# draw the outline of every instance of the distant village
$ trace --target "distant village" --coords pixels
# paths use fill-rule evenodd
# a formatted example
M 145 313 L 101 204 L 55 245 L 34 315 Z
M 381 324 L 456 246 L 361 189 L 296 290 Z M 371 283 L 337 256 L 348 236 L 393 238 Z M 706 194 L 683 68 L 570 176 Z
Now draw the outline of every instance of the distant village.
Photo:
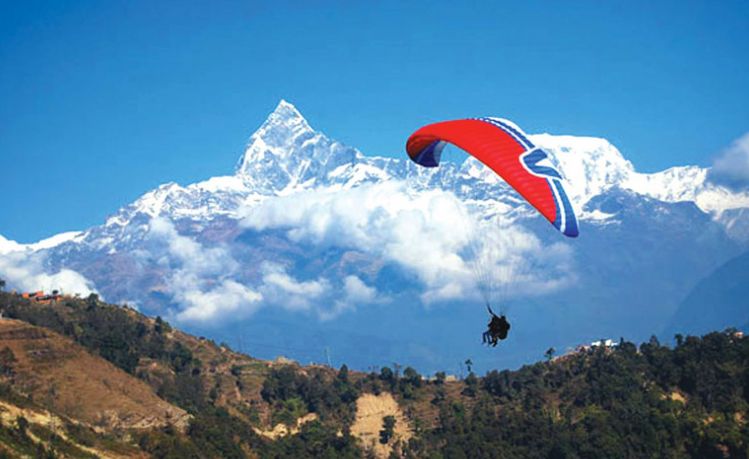
M 52 304 L 58 302 L 65 297 L 57 290 L 52 290 L 51 294 L 40 290 L 35 292 L 23 292 L 19 295 L 23 298 L 41 304 Z
M 38 304 L 48 305 L 57 303 L 66 298 L 72 298 L 71 296 L 62 294 L 59 290 L 53 290 L 48 293 L 41 290 L 33 292 L 23 292 L 19 293 L 14 290 L 9 293 L 22 297 L 22 298 Z M 3 281 L 0 285 L 0 292 L 5 284 Z M 0 310 L 0 319 L 3 319 L 3 311 Z
M 10 293 L 39 304 L 53 304 L 65 298 L 72 298 L 80 296 L 77 294 L 73 296 L 63 294 L 61 290 L 55 289 L 48 293 L 42 290 L 31 292 L 23 292 L 19 293 L 14 289 Z M 0 291 L 4 290 L 6 286 L 6 281 L 0 277 Z
M 42 290 L 31 292 L 18 292 L 12 289 L 9 293 L 38 304 L 48 305 L 57 303 L 65 299 L 79 298 L 78 294 L 73 296 L 64 294 L 59 290 L 53 290 L 50 292 L 46 292 Z M 2 291 L 2 287 L 4 287 L 4 282 L 0 282 L 0 291 Z M 0 319 L 2 316 L 2 312 L 0 312 Z

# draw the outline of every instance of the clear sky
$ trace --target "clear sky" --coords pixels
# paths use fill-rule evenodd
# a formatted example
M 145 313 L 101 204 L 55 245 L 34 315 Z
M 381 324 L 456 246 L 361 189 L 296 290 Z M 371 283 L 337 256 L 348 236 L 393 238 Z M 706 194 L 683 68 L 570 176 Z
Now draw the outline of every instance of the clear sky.
M 612 141 L 643 172 L 684 164 L 709 165 L 711 157 L 749 129 L 749 1 L 670 1 L 356 2 L 302 2 L 0 1 L 0 235 L 23 242 L 102 223 L 107 215 L 158 185 L 172 180 L 183 185 L 212 176 L 231 173 L 249 135 L 283 97 L 296 105 L 314 127 L 369 154 L 400 155 L 407 135 L 424 122 L 469 116 L 500 115 L 514 120 L 529 132 L 603 136 Z

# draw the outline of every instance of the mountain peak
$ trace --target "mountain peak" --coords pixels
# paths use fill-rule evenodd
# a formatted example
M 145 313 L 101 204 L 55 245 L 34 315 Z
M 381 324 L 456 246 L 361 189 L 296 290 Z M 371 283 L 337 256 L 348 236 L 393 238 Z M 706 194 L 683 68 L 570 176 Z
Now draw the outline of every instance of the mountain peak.
M 274 110 L 269 116 L 269 118 L 274 117 L 281 119 L 287 120 L 292 119 L 297 119 L 306 122 L 304 118 L 295 106 L 289 102 L 284 99 L 281 99 Z
M 295 106 L 282 98 L 276 107 L 263 124 L 251 137 L 250 142 L 260 137 L 267 141 L 281 140 L 286 138 L 289 135 L 297 135 L 306 131 L 312 131 L 312 129 L 304 117 Z
M 282 98 L 278 104 L 258 130 L 253 133 L 248 142 L 247 148 L 237 164 L 236 173 L 240 175 L 247 175 L 254 169 L 257 164 L 266 160 L 271 156 L 278 157 L 286 157 L 293 151 L 293 147 L 316 134 L 306 120 L 294 105 Z

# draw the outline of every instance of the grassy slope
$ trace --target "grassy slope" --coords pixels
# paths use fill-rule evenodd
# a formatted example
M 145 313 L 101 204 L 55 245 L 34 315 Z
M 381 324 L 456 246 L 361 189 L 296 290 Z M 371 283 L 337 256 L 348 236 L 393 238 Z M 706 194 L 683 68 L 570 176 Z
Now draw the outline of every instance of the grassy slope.
M 87 350 L 55 332 L 12 319 L 2 319 L 0 323 L 0 348 L 13 362 L 8 365 L 10 369 L 3 379 L 14 387 L 17 391 L 63 415 L 109 430 L 119 429 L 160 427 L 170 423 L 186 426 L 188 419 L 184 411 L 165 402 L 156 396 L 148 385 L 119 369 L 105 360 L 90 354 Z

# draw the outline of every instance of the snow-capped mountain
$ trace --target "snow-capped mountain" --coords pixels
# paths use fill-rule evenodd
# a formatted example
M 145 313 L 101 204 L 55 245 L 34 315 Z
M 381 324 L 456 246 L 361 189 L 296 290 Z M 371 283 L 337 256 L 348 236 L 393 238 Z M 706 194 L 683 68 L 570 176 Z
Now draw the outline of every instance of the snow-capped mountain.
M 106 225 L 126 225 L 134 215 L 165 216 L 174 219 L 210 220 L 219 216 L 235 217 L 238 208 L 268 196 L 283 196 L 305 189 L 328 186 L 350 189 L 363 184 L 392 180 L 407 180 L 416 188 L 437 187 L 451 190 L 471 199 L 493 199 L 508 192 L 508 188 L 493 172 L 470 160 L 460 167 L 451 164 L 435 169 L 419 168 L 405 158 L 366 156 L 354 148 L 342 144 L 314 130 L 294 106 L 282 100 L 265 122 L 250 138 L 245 152 L 238 161 L 234 175 L 217 177 L 183 187 L 174 183 L 168 183 L 148 193 L 110 218 Z M 530 136 L 532 141 L 553 153 L 567 182 L 566 187 L 574 203 L 580 210 L 593 198 L 615 188 L 621 188 L 665 202 L 691 201 L 704 211 L 718 218 L 726 210 L 749 208 L 749 193 L 737 193 L 707 181 L 707 169 L 694 166 L 679 166 L 651 174 L 637 172 L 632 164 L 606 139 L 563 135 L 538 134 Z
M 365 155 L 314 130 L 294 106 L 283 100 L 251 138 L 233 174 L 186 185 L 166 183 L 112 214 L 102 225 L 81 232 L 61 234 L 35 244 L 23 245 L 0 237 L 0 276 L 10 277 L 20 253 L 34 253 L 51 273 L 65 268 L 83 274 L 107 300 L 134 303 L 149 313 L 165 315 L 218 339 L 251 333 L 260 341 L 272 341 L 280 351 L 305 360 L 305 356 L 288 350 L 331 345 L 341 349 L 340 360 L 363 367 L 396 358 L 430 370 L 479 351 L 460 339 L 480 328 L 466 277 L 466 257 L 456 239 L 464 229 L 449 198 L 453 194 L 486 221 L 503 214 L 512 225 L 498 240 L 508 259 L 519 258 L 532 274 L 513 272 L 534 294 L 519 295 L 523 306 L 513 307 L 514 318 L 520 323 L 512 353 L 503 363 L 515 364 L 535 357 L 552 344 L 559 348 L 612 333 L 636 339 L 660 331 L 691 286 L 744 248 L 749 240 L 749 194 L 736 192 L 709 182 L 706 168 L 681 166 L 650 174 L 641 173 L 606 139 L 545 134 L 531 135 L 531 140 L 553 154 L 581 220 L 581 238 L 573 242 L 563 240 L 496 175 L 473 159 L 432 169 L 418 167 L 403 155 L 394 158 Z M 438 344 L 432 342 L 432 330 L 420 329 L 425 303 L 433 325 L 466 331 Z M 362 348 L 363 337 L 376 346 Z M 406 340 L 397 333 L 406 330 L 411 334 Z M 549 338 L 538 345 L 538 333 Z
M 694 201 L 703 211 L 719 216 L 725 210 L 749 207 L 749 194 L 733 192 L 725 187 L 711 183 L 707 179 L 708 169 L 695 166 L 677 166 L 655 173 L 638 173 L 632 163 L 624 158 L 616 148 L 605 139 L 588 137 L 558 136 L 544 134 L 532 136 L 533 140 L 547 150 L 553 152 L 560 163 L 560 167 L 568 182 L 567 188 L 573 200 L 581 207 L 592 198 L 617 187 L 666 202 Z

